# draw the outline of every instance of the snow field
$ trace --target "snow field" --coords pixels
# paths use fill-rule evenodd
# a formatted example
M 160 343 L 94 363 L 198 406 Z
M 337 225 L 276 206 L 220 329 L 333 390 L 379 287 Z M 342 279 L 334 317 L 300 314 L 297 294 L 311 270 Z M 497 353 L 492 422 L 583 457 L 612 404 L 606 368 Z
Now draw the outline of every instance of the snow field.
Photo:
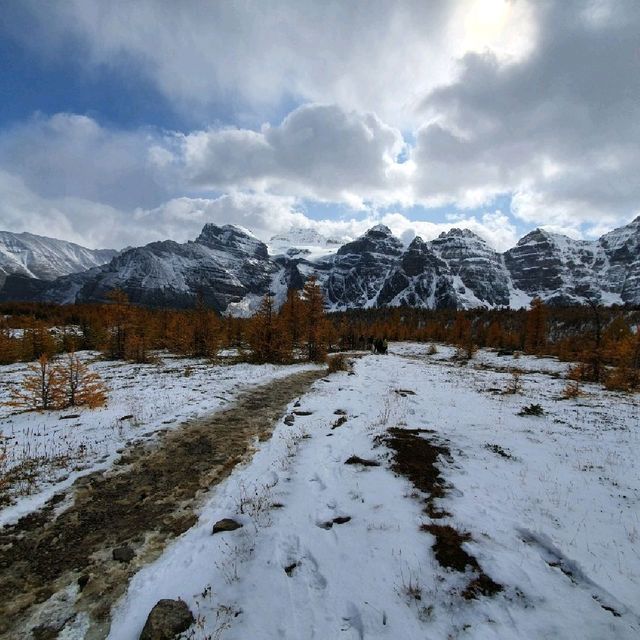
M 189 638 L 320 638 L 637 638 L 640 632 L 640 555 L 637 550 L 640 527 L 640 476 L 637 458 L 640 424 L 638 399 L 585 386 L 586 395 L 574 400 L 557 400 L 566 381 L 553 377 L 567 367 L 550 359 L 498 357 L 486 352 L 464 367 L 449 360 L 453 350 L 441 346 L 437 355 L 426 356 L 426 345 L 392 344 L 392 355 L 364 357 L 355 364 L 355 375 L 340 373 L 319 381 L 288 411 L 299 411 L 292 426 L 280 422 L 271 440 L 261 444 L 254 458 L 215 489 L 201 512 L 199 523 L 173 543 L 159 559 L 136 574 L 115 614 L 110 638 L 137 638 L 150 609 L 159 599 L 180 597 L 187 602 L 199 621 Z M 432 553 L 433 536 L 419 530 L 429 520 L 410 482 L 388 471 L 390 452 L 374 440 L 392 426 L 433 429 L 450 448 L 453 462 L 439 462 L 451 489 L 438 505 L 452 515 L 437 521 L 473 535 L 464 548 L 476 557 L 484 572 L 505 588 L 495 596 L 466 601 L 460 595 L 470 576 L 441 568 Z M 509 367 L 524 369 L 522 394 L 506 395 L 500 392 L 509 385 Z M 244 528 L 211 536 L 211 524 L 224 517 L 236 518 Z M 343 464 L 353 454 L 382 463 L 378 468 Z M 540 417 L 518 416 L 523 405 L 540 403 L 546 413 Z M 338 411 L 344 411 L 348 421 L 333 430 Z M 397 389 L 413 390 L 415 395 L 399 396 Z

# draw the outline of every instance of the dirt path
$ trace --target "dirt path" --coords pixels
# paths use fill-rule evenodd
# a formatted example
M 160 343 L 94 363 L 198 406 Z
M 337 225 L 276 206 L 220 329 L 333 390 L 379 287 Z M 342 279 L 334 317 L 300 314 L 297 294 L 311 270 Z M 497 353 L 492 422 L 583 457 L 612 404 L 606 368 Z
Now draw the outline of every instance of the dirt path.
M 105 638 L 109 631 L 111 607 L 124 592 L 130 579 L 141 567 L 157 558 L 170 541 L 194 525 L 197 519 L 194 510 L 201 504 L 204 493 L 227 476 L 238 462 L 250 453 L 253 438 L 267 439 L 289 402 L 306 391 L 313 382 L 324 374 L 322 369 L 294 374 L 244 392 L 232 407 L 162 434 L 152 445 L 137 445 L 129 449 L 109 472 L 92 474 L 79 480 L 71 489 L 74 504 L 63 510 L 70 495 L 58 494 L 41 510 L 0 531 L 0 638 L 56 638 L 62 628 L 69 629 L 80 623 L 79 612 L 87 613 L 91 622 L 86 638 Z M 113 550 L 125 544 L 136 553 L 130 562 L 114 561 Z

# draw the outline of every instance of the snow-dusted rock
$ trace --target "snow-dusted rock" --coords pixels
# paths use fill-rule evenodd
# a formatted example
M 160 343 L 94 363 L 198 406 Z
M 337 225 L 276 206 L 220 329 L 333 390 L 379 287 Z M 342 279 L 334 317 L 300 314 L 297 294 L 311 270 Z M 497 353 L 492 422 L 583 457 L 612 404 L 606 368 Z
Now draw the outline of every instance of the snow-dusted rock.
M 19 274 L 26 277 L 44 280 L 53 280 L 58 277 L 85 270 L 108 262 L 118 253 L 113 250 L 92 250 L 70 242 L 36 235 L 28 233 L 13 233 L 5 231 L 0 231 L 0 286 L 8 274 Z
M 583 304 L 594 301 L 604 304 L 640 304 L 640 217 L 629 224 L 611 232 L 596 241 L 580 241 L 540 229 L 533 230 L 503 255 L 495 251 L 480 237 L 467 229 L 452 229 L 427 243 L 418 237 L 407 247 L 384 225 L 375 226 L 360 237 L 340 246 L 311 229 L 295 229 L 272 238 L 268 246 L 239 226 L 206 224 L 196 241 L 180 244 L 172 241 L 158 242 L 124 251 L 105 265 L 47 282 L 24 270 L 8 276 L 0 292 L 0 300 L 34 300 L 64 302 L 103 300 L 110 289 L 122 288 L 133 302 L 154 306 L 192 307 L 197 296 L 202 295 L 206 303 L 220 311 L 247 316 L 256 308 L 261 296 L 270 290 L 276 294 L 276 303 L 283 302 L 288 287 L 301 288 L 308 276 L 315 276 L 323 288 L 329 310 L 406 305 L 425 308 L 525 307 L 535 295 L 552 304 Z

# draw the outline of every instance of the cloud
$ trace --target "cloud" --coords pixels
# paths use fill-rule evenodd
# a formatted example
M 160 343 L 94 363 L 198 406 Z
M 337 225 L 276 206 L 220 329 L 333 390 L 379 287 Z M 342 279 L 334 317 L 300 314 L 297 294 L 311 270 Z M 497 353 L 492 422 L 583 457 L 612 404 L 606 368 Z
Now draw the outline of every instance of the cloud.
M 261 194 L 232 193 L 213 198 L 199 198 L 181 197 L 171 199 L 154 208 L 129 210 L 122 210 L 97 202 L 74 197 L 44 198 L 31 191 L 20 178 L 0 169 L 0 217 L 2 229 L 16 232 L 27 231 L 41 235 L 61 238 L 94 248 L 122 248 L 126 246 L 138 246 L 153 241 L 169 239 L 181 242 L 195 239 L 205 223 L 236 224 L 251 230 L 264 240 L 293 227 L 314 228 L 327 237 L 354 238 L 380 222 L 389 226 L 393 232 L 408 243 L 417 234 L 428 240 L 455 226 L 470 228 L 483 237 L 493 246 L 502 250 L 515 243 L 515 230 L 506 217 L 498 212 L 485 214 L 481 217 L 469 216 L 444 223 L 411 220 L 400 212 L 378 215 L 372 212 L 356 218 L 315 220 L 308 217 L 301 209 L 296 198 Z
M 205 220 L 240 223 L 266 236 L 291 226 L 316 225 L 322 231 L 356 236 L 369 224 L 386 220 L 405 239 L 415 232 L 429 237 L 450 224 L 429 220 L 433 207 L 468 210 L 456 224 L 470 227 L 503 249 L 515 239 L 514 220 L 522 227 L 544 226 L 590 237 L 633 218 L 640 211 L 640 84 L 638 42 L 640 7 L 636 1 L 464 0 L 442 3 L 371 1 L 365 11 L 353 4 L 278 0 L 274 3 L 214 3 L 203 0 L 176 3 L 81 0 L 47 4 L 26 0 L 10 9 L 1 30 L 48 60 L 63 61 L 71 50 L 93 71 L 107 67 L 129 76 L 150 79 L 178 109 L 199 111 L 205 125 L 193 131 L 171 132 L 150 128 L 116 129 L 79 114 L 38 115 L 0 131 L 0 226 L 33 223 L 35 229 L 46 228 L 47 216 L 61 235 L 114 246 L 168 237 L 187 240 Z M 314 221 L 303 215 L 303 201 L 335 205 L 344 217 Z M 497 195 L 511 196 L 512 212 L 493 213 Z M 398 212 L 379 216 L 376 209 Z
M 514 213 L 525 222 L 576 228 L 583 224 L 611 224 L 628 220 L 639 207 L 640 189 L 636 168 L 640 165 L 640 82 L 637 34 L 640 28 L 640 6 L 632 2 L 548 2 L 540 5 L 538 45 L 528 57 L 514 62 L 500 61 L 493 52 L 467 54 L 462 60 L 458 79 L 429 93 L 423 104 L 427 121 L 419 131 L 413 156 L 416 166 L 416 198 L 434 202 L 455 202 L 462 206 L 478 206 L 489 202 L 497 193 L 514 192 Z
M 505 0 L 454 0 L 443 2 L 372 0 L 364 7 L 357 3 L 316 2 L 312 0 L 276 0 L 272 2 L 212 2 L 208 0 L 184 0 L 180 2 L 75 0 L 58 3 L 24 0 L 12 11 L 13 35 L 48 58 L 67 55 L 71 45 L 80 51 L 83 64 L 90 69 L 105 67 L 137 74 L 152 81 L 175 107 L 192 116 L 195 111 L 211 121 L 211 109 L 233 114 L 234 123 L 245 117 L 251 125 L 279 112 L 284 104 L 311 102 L 337 103 L 347 110 L 372 111 L 395 126 L 413 126 L 416 107 L 424 93 L 451 77 L 454 60 L 466 51 L 490 48 L 501 56 L 518 57 L 527 53 L 535 36 L 528 3 Z
M 64 239 L 93 248 L 119 248 L 129 243 L 137 243 L 137 234 L 140 230 L 132 227 L 129 223 L 129 214 L 101 203 L 76 197 L 44 198 L 30 190 L 21 178 L 0 169 L 0 218 L 2 230 L 21 232 L 25 231 L 36 234 Z
M 49 117 L 37 115 L 0 133 L 0 166 L 19 176 L 28 188 L 45 198 L 73 197 L 98 201 L 117 207 L 149 206 L 160 202 L 168 196 L 170 187 L 175 178 L 167 168 L 167 153 L 172 141 L 171 137 L 152 130 L 140 129 L 132 131 L 115 130 L 102 127 L 92 118 L 76 114 L 60 113 Z
M 385 124 L 376 115 L 347 112 L 334 105 L 313 105 L 301 106 L 292 112 L 277 126 L 264 126 L 260 132 L 236 129 L 227 129 L 196 132 L 184 137 L 183 156 L 187 174 L 194 185 L 215 189 L 256 189 L 332 201 L 359 204 L 364 200 L 376 199 L 397 201 L 402 198 L 400 191 L 407 186 L 406 173 L 396 159 L 406 146 L 399 131 Z
M 169 238 L 181 241 L 195 238 L 205 223 L 226 224 L 235 224 L 246 228 L 265 240 L 278 233 L 289 229 L 293 226 L 311 226 L 309 219 L 296 208 L 296 203 L 293 198 L 259 194 L 232 193 L 214 198 L 175 198 L 154 209 L 137 209 L 133 216 L 134 224 L 142 228 L 153 226 L 155 232 L 163 238 Z

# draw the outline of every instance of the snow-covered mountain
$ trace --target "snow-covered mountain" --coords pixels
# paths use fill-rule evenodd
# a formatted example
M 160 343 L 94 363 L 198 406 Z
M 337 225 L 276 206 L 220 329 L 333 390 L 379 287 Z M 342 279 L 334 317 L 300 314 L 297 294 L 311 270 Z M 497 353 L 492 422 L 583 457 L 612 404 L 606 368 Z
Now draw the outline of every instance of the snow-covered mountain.
M 229 225 L 221 226 L 206 224 L 196 241 L 182 244 L 169 240 L 125 250 L 107 264 L 79 273 L 59 278 L 52 282 L 32 281 L 19 276 L 8 277 L 0 293 L 0 299 L 31 299 L 64 303 L 104 300 L 109 291 L 118 288 L 126 292 L 132 302 L 144 305 L 186 307 L 193 306 L 195 299 L 201 294 L 207 304 L 222 312 L 232 303 L 239 303 L 249 294 L 259 295 L 270 288 L 272 275 L 279 267 L 269 258 L 266 245 L 245 230 Z
M 83 271 L 108 262 L 117 255 L 118 251 L 108 250 L 91 250 L 73 243 L 27 233 L 13 233 L 5 231 L 0 231 L 0 286 L 8 274 L 18 274 L 26 277 L 44 280 L 53 280 L 61 276 Z
M 273 236 L 268 243 L 269 252 L 274 256 L 283 255 L 291 257 L 304 256 L 310 259 L 319 259 L 333 254 L 349 239 L 334 239 L 325 237 L 314 229 L 308 228 L 292 227 L 288 232 Z
M 180 244 L 169 240 L 123 251 L 106 264 L 48 282 L 21 274 L 8 276 L 0 292 L 0 300 L 37 300 L 63 302 L 103 300 L 110 289 L 122 288 L 135 303 L 157 306 L 192 306 L 198 294 L 219 311 L 237 314 L 250 314 L 266 291 L 275 292 L 278 301 L 283 300 L 288 287 L 301 288 L 308 276 L 316 276 L 324 290 L 329 310 L 405 305 L 426 308 L 522 307 L 536 295 L 551 304 L 582 304 L 596 300 L 604 304 L 640 304 L 640 217 L 629 224 L 611 232 L 596 241 L 580 241 L 539 229 L 524 236 L 515 247 L 502 254 L 495 251 L 480 237 L 467 229 L 453 229 L 428 242 L 416 237 L 407 248 L 384 224 L 375 226 L 360 237 L 340 246 L 309 229 L 298 229 L 272 238 L 268 246 L 242 227 L 206 225 L 195 241 Z

